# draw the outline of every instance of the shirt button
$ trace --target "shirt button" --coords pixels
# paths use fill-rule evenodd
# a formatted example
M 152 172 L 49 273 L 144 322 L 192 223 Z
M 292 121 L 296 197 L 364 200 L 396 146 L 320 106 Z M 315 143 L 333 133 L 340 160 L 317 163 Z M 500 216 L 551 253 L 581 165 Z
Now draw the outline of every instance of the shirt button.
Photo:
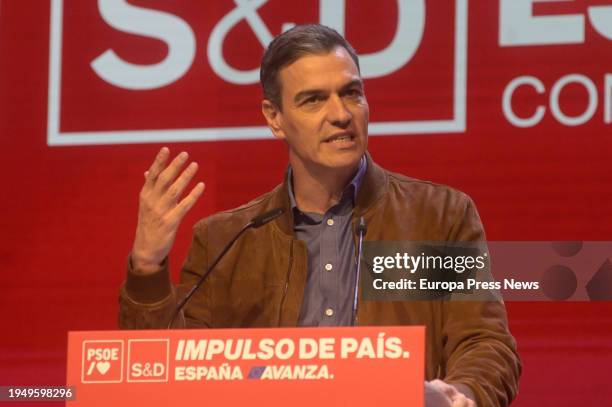
M 334 314 L 334 310 L 331 308 L 327 308 L 325 311 L 325 315 L 328 317 L 332 317 Z
M 326 223 L 327 223 L 328 226 L 332 226 L 334 225 L 334 221 L 331 217 L 330 219 L 328 219 Z
M 334 268 L 333 267 L 331 263 L 327 263 L 325 266 L 325 270 L 330 271 Z

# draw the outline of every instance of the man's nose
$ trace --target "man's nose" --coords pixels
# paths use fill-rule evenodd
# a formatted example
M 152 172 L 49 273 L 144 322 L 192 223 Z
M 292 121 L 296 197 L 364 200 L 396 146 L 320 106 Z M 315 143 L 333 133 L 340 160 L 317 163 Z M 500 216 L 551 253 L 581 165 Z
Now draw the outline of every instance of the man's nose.
M 327 114 L 329 122 L 335 126 L 342 128 L 346 128 L 350 124 L 352 117 L 352 113 L 348 109 L 346 105 L 344 100 L 338 95 L 332 95 L 328 101 L 328 110 Z

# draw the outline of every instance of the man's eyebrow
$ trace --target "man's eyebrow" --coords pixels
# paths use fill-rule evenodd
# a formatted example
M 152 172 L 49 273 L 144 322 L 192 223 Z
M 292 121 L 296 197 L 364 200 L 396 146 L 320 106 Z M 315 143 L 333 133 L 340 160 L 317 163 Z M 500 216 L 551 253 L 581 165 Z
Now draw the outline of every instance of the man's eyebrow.
M 363 81 L 360 79 L 354 79 L 342 87 L 341 90 L 342 91 L 352 88 L 356 86 L 360 88 L 361 90 L 363 87 Z
M 296 94 L 293 100 L 297 103 L 302 100 L 312 96 L 325 95 L 326 91 L 319 89 L 310 89 L 301 91 Z M 341 92 L 356 86 L 363 89 L 363 81 L 360 79 L 354 79 L 341 87 Z
M 311 96 L 325 95 L 326 92 L 322 90 L 318 89 L 309 89 L 311 90 L 306 90 L 298 92 L 293 99 L 296 103 Z

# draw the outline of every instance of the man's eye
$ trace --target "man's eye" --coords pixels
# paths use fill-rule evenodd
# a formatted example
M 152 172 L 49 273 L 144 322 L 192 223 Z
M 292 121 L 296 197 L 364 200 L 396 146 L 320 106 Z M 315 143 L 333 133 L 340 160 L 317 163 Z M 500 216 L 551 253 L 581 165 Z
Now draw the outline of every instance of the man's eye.
M 350 97 L 357 97 L 361 96 L 361 91 L 358 89 L 350 89 L 346 91 L 345 94 Z
M 304 101 L 304 104 L 313 104 L 318 102 L 322 100 L 323 99 L 319 96 L 312 96 L 308 98 Z

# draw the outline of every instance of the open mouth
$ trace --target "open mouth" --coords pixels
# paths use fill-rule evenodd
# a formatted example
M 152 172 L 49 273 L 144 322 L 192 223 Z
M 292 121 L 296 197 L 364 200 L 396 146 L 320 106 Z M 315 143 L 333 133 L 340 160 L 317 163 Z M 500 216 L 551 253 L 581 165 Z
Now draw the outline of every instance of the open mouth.
M 325 141 L 325 142 L 330 143 L 337 143 L 349 141 L 353 141 L 355 138 L 355 136 L 349 133 L 344 133 L 337 135 L 333 136 L 326 140 Z

